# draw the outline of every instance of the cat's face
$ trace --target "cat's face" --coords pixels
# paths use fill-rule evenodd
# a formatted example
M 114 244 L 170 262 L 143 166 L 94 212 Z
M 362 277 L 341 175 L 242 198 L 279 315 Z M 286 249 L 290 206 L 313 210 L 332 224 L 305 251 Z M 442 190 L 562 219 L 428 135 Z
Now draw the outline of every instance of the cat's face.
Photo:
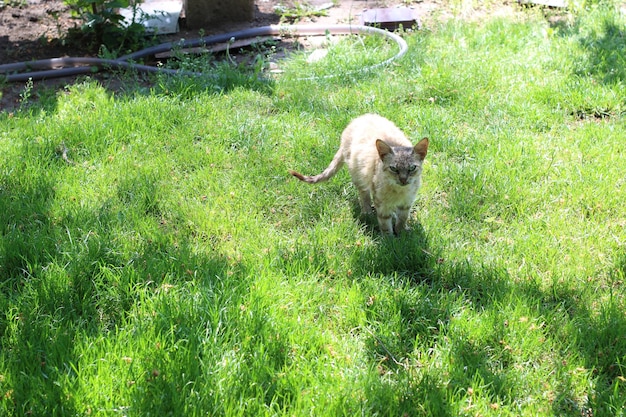
M 401 186 L 405 186 L 413 183 L 417 179 L 418 181 L 422 170 L 422 164 L 427 152 L 428 143 L 428 139 L 424 138 L 414 147 L 398 147 L 392 148 L 383 141 L 379 139 L 376 143 L 379 155 L 383 164 L 383 169 L 387 176 L 391 178 Z
M 406 155 L 396 152 L 393 158 L 386 158 L 389 160 L 384 165 L 384 169 L 389 172 L 390 176 L 396 180 L 401 185 L 406 185 L 410 183 L 413 178 L 418 176 L 421 172 L 421 161 L 416 161 L 414 155 L 408 151 Z

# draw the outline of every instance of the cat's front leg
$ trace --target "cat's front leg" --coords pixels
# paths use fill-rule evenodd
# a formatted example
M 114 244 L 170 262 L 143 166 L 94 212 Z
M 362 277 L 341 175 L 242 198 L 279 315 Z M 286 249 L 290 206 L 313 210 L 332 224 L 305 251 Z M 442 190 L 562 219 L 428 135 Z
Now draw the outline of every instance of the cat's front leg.
M 397 219 L 394 227 L 394 231 L 397 236 L 403 231 L 407 229 L 406 224 L 410 211 L 410 207 L 406 206 L 402 206 L 397 208 L 396 215 L 397 213 Z
M 377 209 L 377 218 L 380 230 L 382 234 L 389 235 L 394 235 L 393 222 L 393 213 L 389 211 L 385 211 Z
M 359 189 L 359 199 L 361 207 L 361 213 L 365 215 L 373 214 L 371 198 L 371 194 L 369 189 Z

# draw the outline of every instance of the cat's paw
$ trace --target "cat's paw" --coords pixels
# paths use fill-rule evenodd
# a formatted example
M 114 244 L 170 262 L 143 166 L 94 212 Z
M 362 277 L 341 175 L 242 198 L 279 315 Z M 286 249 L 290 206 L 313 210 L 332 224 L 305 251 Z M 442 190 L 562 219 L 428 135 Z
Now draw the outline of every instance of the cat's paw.
M 394 235 L 397 236 L 401 235 L 403 232 L 407 232 L 411 229 L 407 226 L 406 225 L 399 227 L 397 225 L 395 226 L 394 227 Z

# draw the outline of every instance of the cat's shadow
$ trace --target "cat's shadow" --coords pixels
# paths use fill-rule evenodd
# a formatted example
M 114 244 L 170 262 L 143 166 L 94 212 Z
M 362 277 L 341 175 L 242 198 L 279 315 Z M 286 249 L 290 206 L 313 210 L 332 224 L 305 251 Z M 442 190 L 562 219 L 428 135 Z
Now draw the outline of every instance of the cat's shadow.
M 421 282 L 431 279 L 437 258 L 429 247 L 427 235 L 420 222 L 414 219 L 409 221 L 407 230 L 402 231 L 399 235 L 391 236 L 382 235 L 378 226 L 376 214 L 363 215 L 357 200 L 353 208 L 353 215 L 356 221 L 363 225 L 364 232 L 371 237 L 374 244 L 365 246 L 354 256 L 353 270 L 358 271 L 360 276 L 375 274 L 381 274 L 386 275 L 395 274 L 409 277 L 413 282 Z

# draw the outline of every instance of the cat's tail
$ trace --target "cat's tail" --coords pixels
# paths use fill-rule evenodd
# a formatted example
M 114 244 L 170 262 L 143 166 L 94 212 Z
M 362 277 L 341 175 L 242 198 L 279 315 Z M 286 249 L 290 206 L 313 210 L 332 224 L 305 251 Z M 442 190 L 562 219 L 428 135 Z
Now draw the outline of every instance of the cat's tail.
M 341 149 L 338 151 L 329 165 L 323 172 L 317 175 L 313 176 L 306 176 L 292 170 L 289 170 L 289 173 L 300 180 L 309 183 L 316 183 L 325 181 L 329 179 L 336 174 L 343 165 L 344 161 L 343 156 Z

